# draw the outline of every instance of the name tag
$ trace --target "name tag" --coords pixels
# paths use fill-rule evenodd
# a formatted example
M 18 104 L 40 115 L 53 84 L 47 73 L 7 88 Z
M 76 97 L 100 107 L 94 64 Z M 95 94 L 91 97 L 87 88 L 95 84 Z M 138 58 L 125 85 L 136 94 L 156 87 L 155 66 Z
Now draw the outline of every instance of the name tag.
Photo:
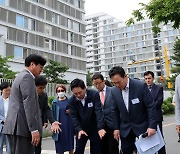
M 93 103 L 91 102 L 92 103 L 88 103 L 88 107 L 93 107 Z
M 132 100 L 132 104 L 136 104 L 140 103 L 139 99 L 137 98 L 133 99 Z

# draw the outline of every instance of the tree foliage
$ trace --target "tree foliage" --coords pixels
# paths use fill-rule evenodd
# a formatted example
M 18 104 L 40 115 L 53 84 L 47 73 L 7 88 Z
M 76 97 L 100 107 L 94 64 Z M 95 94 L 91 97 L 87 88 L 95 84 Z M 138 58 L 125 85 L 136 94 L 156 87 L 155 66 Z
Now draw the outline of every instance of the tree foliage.
M 151 1 L 147 4 L 141 3 L 138 4 L 142 7 L 141 8 L 132 12 L 132 17 L 128 20 L 126 22 L 127 25 L 134 24 L 136 20 L 137 21 L 140 21 L 144 19 L 146 14 L 148 18 L 153 20 L 153 32 L 156 33 L 160 32 L 159 24 L 162 23 L 165 25 L 169 22 L 169 21 L 173 23 L 173 28 L 175 29 L 179 28 L 180 24 L 180 0 L 149 0 Z
M 92 73 L 91 73 L 88 71 L 86 75 L 86 85 L 88 86 L 92 86 Z
M 171 59 L 173 59 L 175 63 L 174 62 L 174 67 L 171 68 L 171 72 L 175 74 L 171 77 L 171 82 L 174 83 L 175 81 L 176 76 L 179 74 L 180 74 L 180 39 L 176 39 L 175 43 L 173 47 L 174 54 L 171 56 Z
M 48 65 L 44 67 L 43 71 L 45 74 L 45 75 L 49 82 L 54 83 L 63 84 L 67 84 L 67 80 L 63 79 L 64 75 L 65 76 L 64 74 L 69 68 L 62 63 L 57 62 L 52 60 L 51 59 Z
M 16 74 L 17 73 L 11 70 L 10 71 L 10 66 L 6 63 L 9 61 L 10 57 L 2 57 L 0 54 L 0 78 L 9 79 L 14 79 Z

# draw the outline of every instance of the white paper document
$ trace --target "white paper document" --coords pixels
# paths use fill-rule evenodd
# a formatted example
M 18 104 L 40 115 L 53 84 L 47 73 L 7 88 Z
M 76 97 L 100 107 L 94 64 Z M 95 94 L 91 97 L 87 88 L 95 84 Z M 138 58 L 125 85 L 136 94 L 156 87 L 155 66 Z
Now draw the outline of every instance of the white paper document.
M 165 143 L 160 131 L 159 126 L 157 128 L 156 134 L 154 134 L 154 135 L 150 137 L 142 138 L 142 136 L 139 137 L 138 141 L 135 142 L 135 144 L 137 148 L 138 154 L 154 154 L 165 145 Z

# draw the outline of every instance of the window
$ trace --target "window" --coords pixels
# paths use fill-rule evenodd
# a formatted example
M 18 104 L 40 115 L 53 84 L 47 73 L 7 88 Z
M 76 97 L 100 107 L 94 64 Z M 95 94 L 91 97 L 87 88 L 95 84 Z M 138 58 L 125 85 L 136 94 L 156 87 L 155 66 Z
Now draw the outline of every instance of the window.
M 134 68 L 128 68 L 128 71 L 129 73 L 136 72 L 136 67 Z
M 35 30 L 34 31 L 36 30 L 36 21 L 37 20 L 33 19 L 31 21 L 31 30 Z
M 18 27 L 22 27 L 23 29 L 24 25 L 24 16 L 20 15 L 16 15 L 16 24 Z
M 168 31 L 168 35 L 170 36 L 174 35 L 174 31 L 173 30 L 169 30 L 171 31 Z
M 18 46 L 14 46 L 14 58 L 17 59 L 23 59 L 23 48 Z
M 137 44 L 136 42 L 136 47 L 142 47 L 142 42 L 138 42 Z
M 5 0 L 0 0 L 0 3 L 1 5 L 5 5 Z
M 73 22 L 73 30 L 77 31 L 78 33 L 80 31 L 80 27 L 79 23 L 75 22 Z
M 74 0 L 74 6 L 80 8 L 80 1 L 78 0 Z
M 18 15 L 17 13 L 16 18 L 16 26 L 23 28 L 28 28 L 28 19 L 21 15 Z

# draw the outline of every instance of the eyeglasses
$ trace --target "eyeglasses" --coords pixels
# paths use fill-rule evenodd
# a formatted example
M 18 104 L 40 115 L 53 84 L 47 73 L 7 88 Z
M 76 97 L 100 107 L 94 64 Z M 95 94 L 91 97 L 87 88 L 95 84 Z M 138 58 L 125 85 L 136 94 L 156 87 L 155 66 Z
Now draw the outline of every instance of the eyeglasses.
M 63 90 L 57 90 L 57 93 L 61 92 L 65 92 L 65 90 L 61 89 Z
M 94 86 L 99 86 L 102 82 L 103 84 L 103 81 L 98 83 L 93 83 Z

